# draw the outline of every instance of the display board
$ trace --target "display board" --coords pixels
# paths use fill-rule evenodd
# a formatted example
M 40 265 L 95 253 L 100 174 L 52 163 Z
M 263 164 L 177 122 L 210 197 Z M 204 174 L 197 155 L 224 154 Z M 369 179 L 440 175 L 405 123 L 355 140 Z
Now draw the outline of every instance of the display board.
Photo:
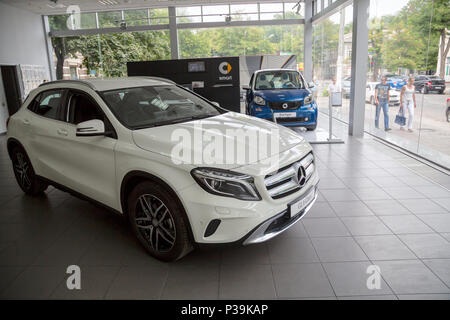
M 41 65 L 30 65 L 23 64 L 19 65 L 20 69 L 20 73 L 22 80 L 23 91 L 22 102 L 32 90 L 36 88 L 41 84 L 50 80 L 47 71 L 45 67 Z

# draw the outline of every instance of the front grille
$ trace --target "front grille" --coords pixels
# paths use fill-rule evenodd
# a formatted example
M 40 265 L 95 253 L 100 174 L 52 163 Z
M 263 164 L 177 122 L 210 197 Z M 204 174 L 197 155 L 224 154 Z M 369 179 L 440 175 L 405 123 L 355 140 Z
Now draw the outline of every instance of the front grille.
M 270 196 L 274 199 L 280 199 L 296 192 L 303 188 L 308 182 L 312 176 L 315 170 L 314 157 L 312 153 L 310 153 L 299 161 L 282 168 L 275 172 L 266 176 L 264 180 L 266 188 Z M 299 181 L 302 176 L 304 176 L 305 181 Z
M 276 119 L 277 123 L 297 123 L 306 122 L 310 121 L 310 118 L 300 117 L 298 118 L 278 118 Z
M 295 110 L 299 108 L 303 105 L 303 102 L 301 101 L 293 101 L 291 102 L 269 102 L 269 107 L 273 110 Z M 284 103 L 285 104 L 287 104 L 287 108 L 283 108 Z

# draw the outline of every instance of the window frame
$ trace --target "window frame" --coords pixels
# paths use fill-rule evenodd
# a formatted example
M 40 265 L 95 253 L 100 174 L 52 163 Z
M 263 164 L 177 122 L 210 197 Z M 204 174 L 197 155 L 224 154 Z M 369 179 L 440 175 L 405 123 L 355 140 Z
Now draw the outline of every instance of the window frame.
M 71 99 L 74 94 L 78 94 L 82 95 L 88 99 L 100 112 L 103 115 L 104 119 L 103 121 L 105 126 L 105 131 L 111 131 L 111 134 L 106 134 L 105 137 L 109 137 L 114 139 L 118 139 L 117 131 L 112 123 L 106 114 L 103 109 L 95 99 L 88 93 L 82 90 L 73 88 L 68 88 L 64 100 L 64 104 L 61 109 L 61 115 L 64 122 L 69 125 L 76 127 L 78 125 L 71 122 L 69 118 L 70 116 L 70 110 L 69 106 Z
M 60 121 L 64 122 L 62 115 L 63 104 L 66 100 L 67 90 L 63 88 L 51 88 L 51 89 L 40 91 L 42 92 L 37 93 L 29 104 L 28 103 L 27 110 L 28 110 L 33 113 L 33 115 L 41 117 L 48 120 L 56 121 Z M 57 107 L 57 112 L 56 110 L 55 118 L 45 116 L 40 114 L 36 112 L 37 100 L 41 98 L 45 93 L 51 92 L 52 91 L 59 91 L 61 92 L 61 96 L 60 101 Z

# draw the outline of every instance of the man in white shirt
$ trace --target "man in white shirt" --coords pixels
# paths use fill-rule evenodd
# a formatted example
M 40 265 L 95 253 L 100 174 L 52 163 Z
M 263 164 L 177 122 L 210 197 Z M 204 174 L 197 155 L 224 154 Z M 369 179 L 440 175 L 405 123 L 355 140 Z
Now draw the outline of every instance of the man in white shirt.
M 332 82 L 328 87 L 328 94 L 330 97 L 332 93 L 336 93 L 341 92 L 341 88 L 339 84 L 336 83 L 336 77 L 333 77 Z

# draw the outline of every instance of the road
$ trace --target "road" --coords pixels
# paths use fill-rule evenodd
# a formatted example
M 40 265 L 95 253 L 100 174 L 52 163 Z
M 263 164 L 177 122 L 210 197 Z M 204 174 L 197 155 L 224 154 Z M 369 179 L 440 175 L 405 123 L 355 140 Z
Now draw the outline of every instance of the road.
M 393 141 L 408 141 L 407 148 L 414 152 L 419 151 L 434 157 L 434 150 L 442 154 L 436 157 L 445 156 L 450 157 L 450 124 L 446 120 L 446 101 L 449 95 L 429 94 L 425 95 L 421 94 L 416 94 L 417 106 L 415 110 L 415 118 L 413 124 L 414 132 L 401 131 L 398 125 L 394 123 L 395 117 L 399 110 L 399 106 L 390 106 L 389 111 L 390 125 L 393 130 L 386 134 L 383 130 L 376 130 L 374 126 L 375 111 L 375 107 L 369 103 L 366 103 L 365 118 L 365 129 L 382 137 L 392 138 Z M 343 108 L 333 108 L 333 116 L 348 123 L 349 107 L 349 99 L 343 99 Z M 319 111 L 328 113 L 328 97 L 318 97 Z M 380 126 L 383 127 L 383 115 L 380 115 Z

